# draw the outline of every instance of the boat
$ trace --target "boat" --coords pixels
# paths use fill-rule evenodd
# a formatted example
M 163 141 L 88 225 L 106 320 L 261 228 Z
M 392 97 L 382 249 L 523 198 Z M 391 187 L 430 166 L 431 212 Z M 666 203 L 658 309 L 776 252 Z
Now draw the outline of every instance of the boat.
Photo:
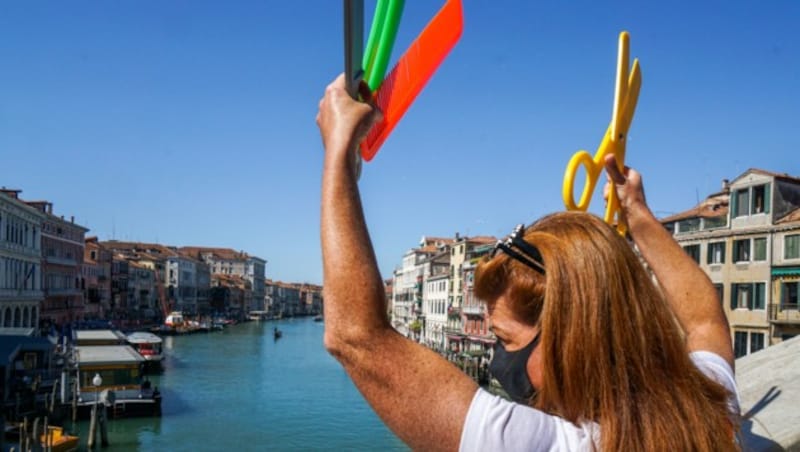
M 324 320 L 322 315 L 320 314 L 321 315 L 317 315 L 312 319 L 316 322 L 322 322 Z
M 47 433 L 40 433 L 39 440 L 41 450 L 46 450 L 54 452 L 72 452 L 78 450 L 80 437 L 66 433 L 62 426 L 47 426 Z M 22 426 L 19 422 L 12 424 L 7 424 L 4 433 L 5 439 L 13 443 L 12 448 L 17 449 L 15 446 L 21 443 L 23 439 L 21 436 Z M 33 440 L 30 430 L 27 434 L 28 441 Z M 28 424 L 28 429 L 32 428 L 32 424 Z M 19 450 L 23 450 L 20 446 Z
M 274 330 L 274 339 L 276 339 L 276 340 L 282 337 L 282 331 L 275 327 Z
M 164 325 L 171 328 L 176 329 L 184 326 L 185 321 L 182 312 L 178 311 L 173 311 L 167 316 L 164 322 Z
M 147 378 L 143 376 L 143 366 L 145 359 L 129 345 L 122 346 L 76 346 L 73 350 L 73 361 L 76 371 L 73 377 L 77 379 L 78 387 L 73 396 L 76 400 L 77 414 L 79 419 L 89 419 L 93 405 L 103 403 L 108 409 L 109 418 L 152 416 L 160 416 L 162 396 L 157 387 L 153 388 Z M 100 385 L 95 385 L 94 379 L 99 374 Z
M 48 426 L 48 432 L 40 435 L 40 441 L 43 449 L 53 452 L 71 452 L 78 451 L 79 437 L 77 436 L 67 434 L 62 427 L 54 426 Z
M 131 345 L 145 360 L 145 370 L 160 370 L 163 357 L 162 338 L 150 332 L 135 332 L 127 335 L 127 343 Z

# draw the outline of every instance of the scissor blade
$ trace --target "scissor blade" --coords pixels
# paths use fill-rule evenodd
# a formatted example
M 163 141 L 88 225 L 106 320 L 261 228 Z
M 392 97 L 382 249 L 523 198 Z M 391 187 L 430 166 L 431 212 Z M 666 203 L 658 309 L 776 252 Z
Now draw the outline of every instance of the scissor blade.
M 461 0 L 448 0 L 407 50 L 380 86 L 375 97 L 375 102 L 384 115 L 382 121 L 375 124 L 361 145 L 361 155 L 367 161 L 371 160 L 433 74 L 461 36 L 463 28 L 462 7 Z
M 625 100 L 625 104 L 622 116 L 622 126 L 621 130 L 623 134 L 627 135 L 629 129 L 632 121 L 637 104 L 642 81 L 642 76 L 638 59 L 634 59 L 633 66 L 628 81 L 627 95 Z
M 624 131 L 622 131 L 622 121 L 627 93 L 629 54 L 629 34 L 624 31 L 620 33 L 618 43 L 618 51 L 617 70 L 615 84 L 615 92 L 611 126 L 612 132 L 611 141 L 617 141 L 623 137 Z
M 344 34 L 345 68 L 346 88 L 351 97 L 355 99 L 358 97 L 358 87 L 363 75 L 362 63 L 363 57 L 363 0 L 344 0 Z

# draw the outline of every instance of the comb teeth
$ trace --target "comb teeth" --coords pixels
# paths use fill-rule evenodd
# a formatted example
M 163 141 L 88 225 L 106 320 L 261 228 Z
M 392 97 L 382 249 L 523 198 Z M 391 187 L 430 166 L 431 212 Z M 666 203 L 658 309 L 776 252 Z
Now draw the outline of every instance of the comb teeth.
M 378 88 L 375 97 L 375 103 L 383 114 L 383 118 L 379 123 L 375 124 L 361 144 L 361 153 L 364 160 L 369 161 L 373 158 L 424 86 L 459 39 L 463 30 L 462 9 L 461 0 L 448 0 L 408 49 Z

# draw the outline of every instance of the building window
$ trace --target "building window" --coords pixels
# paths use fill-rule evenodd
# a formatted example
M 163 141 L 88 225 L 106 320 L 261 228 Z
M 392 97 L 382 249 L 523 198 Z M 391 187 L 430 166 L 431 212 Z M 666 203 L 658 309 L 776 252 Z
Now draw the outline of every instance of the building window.
M 753 261 L 767 261 L 767 238 L 755 238 L 753 241 Z
M 750 259 L 750 239 L 746 239 L 742 240 L 735 240 L 733 243 L 733 262 L 748 262 Z
M 748 336 L 747 332 L 736 331 L 734 334 L 734 347 L 735 359 L 747 355 L 747 342 Z
M 761 185 L 752 187 L 752 199 L 751 210 L 752 214 L 769 213 L 769 185 Z
M 739 190 L 735 190 L 733 198 L 734 203 L 733 210 L 733 216 L 737 217 L 749 215 L 749 209 L 750 205 L 749 200 L 749 189 L 743 189 Z
M 731 309 L 763 310 L 765 307 L 765 283 L 734 283 L 731 287 Z
M 750 348 L 749 352 L 754 353 L 764 348 L 764 334 L 760 333 L 750 332 Z
M 795 259 L 800 258 L 800 234 L 793 235 L 789 235 L 785 236 L 784 241 L 784 259 Z
M 699 244 L 695 244 L 693 245 L 688 245 L 683 247 L 684 251 L 696 262 L 699 263 L 700 261 L 700 246 Z
M 708 244 L 707 264 L 721 264 L 725 262 L 725 242 L 714 242 Z
M 719 217 L 714 217 L 704 218 L 703 223 L 703 229 L 714 229 L 723 227 L 727 226 L 727 216 L 721 216 Z
M 798 309 L 798 289 L 800 285 L 800 282 L 795 281 L 793 282 L 785 282 L 781 284 L 781 304 L 783 309 Z
M 697 231 L 700 229 L 700 218 L 690 218 L 688 219 L 682 220 L 678 222 L 678 233 L 685 233 Z

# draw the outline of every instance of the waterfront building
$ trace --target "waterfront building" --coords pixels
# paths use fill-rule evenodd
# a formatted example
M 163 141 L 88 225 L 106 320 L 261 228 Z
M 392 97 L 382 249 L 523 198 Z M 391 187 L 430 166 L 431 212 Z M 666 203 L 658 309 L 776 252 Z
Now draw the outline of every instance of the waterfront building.
M 420 340 L 428 347 L 439 352 L 444 352 L 446 348 L 445 330 L 447 323 L 447 311 L 450 280 L 449 275 L 449 263 L 450 254 L 446 245 L 442 250 L 423 261 L 423 276 L 422 311 L 418 318 L 421 328 Z
M 248 302 L 251 298 L 252 289 L 251 282 L 243 277 L 238 275 L 219 273 L 212 273 L 211 278 L 210 303 L 212 311 L 218 313 L 223 313 L 230 318 L 240 320 L 244 320 L 248 312 L 250 311 Z
M 110 311 L 111 291 L 111 282 L 110 278 L 111 272 L 112 253 L 99 244 L 97 237 L 85 237 L 84 257 L 82 268 L 82 288 L 84 292 L 84 302 L 85 308 L 84 317 L 88 319 L 104 319 Z
M 308 283 L 300 283 L 298 286 L 301 303 L 303 306 L 303 310 L 306 315 L 317 315 L 322 313 L 322 306 L 323 302 L 322 287 L 320 286 Z
M 178 248 L 180 253 L 205 262 L 209 267 L 211 274 L 218 274 L 237 275 L 248 280 L 252 288 L 247 301 L 247 311 L 257 311 L 264 310 L 265 296 L 265 271 L 267 260 L 251 255 L 243 251 L 237 251 L 227 248 L 221 248 L 189 246 Z
M 301 303 L 301 293 L 299 285 L 278 281 L 274 281 L 267 279 L 265 283 L 267 292 L 267 297 L 271 302 L 271 306 L 265 306 L 266 309 L 259 309 L 258 311 L 266 311 L 272 314 L 287 317 L 306 315 L 305 306 L 304 302 Z
M 717 289 L 730 325 L 735 354 L 737 358 L 792 337 L 800 333 L 800 316 L 798 312 L 798 282 L 800 278 L 800 179 L 759 169 L 749 169 L 732 181 L 725 180 L 721 191 L 710 195 L 694 208 L 660 220 L 684 249 L 708 275 Z
M 457 234 L 451 248 L 450 269 L 451 281 L 448 312 L 448 324 L 446 328 L 448 343 L 448 349 L 454 352 L 462 352 L 469 342 L 468 336 L 464 330 L 464 323 L 463 306 L 465 290 L 464 277 L 464 265 L 469 262 L 475 254 L 475 248 L 495 243 L 497 238 L 485 236 L 471 237 L 463 237 Z
M 487 307 L 485 302 L 474 295 L 473 290 L 475 269 L 482 258 L 493 250 L 495 239 L 492 242 L 470 248 L 465 261 L 462 265 L 462 279 L 464 283 L 463 293 L 462 322 L 464 329 L 464 339 L 463 349 L 473 357 L 484 357 L 495 343 L 495 336 L 488 330 Z
M 42 285 L 44 292 L 44 299 L 40 312 L 40 319 L 53 324 L 65 324 L 84 318 L 84 294 L 81 284 L 85 234 L 89 229 L 75 223 L 72 216 L 69 221 L 52 213 L 53 204 L 46 201 L 24 201 L 30 206 L 43 213 L 44 217 L 41 228 L 42 272 Z
M 180 311 L 188 315 L 207 314 L 210 308 L 208 295 L 210 288 L 210 274 L 206 264 L 196 259 L 178 253 L 177 248 L 156 244 L 136 242 L 124 242 L 113 240 L 101 243 L 104 247 L 119 254 L 127 261 L 135 261 L 154 270 L 155 283 L 160 307 L 160 313 L 164 318 L 170 311 Z
M 452 243 L 452 239 L 445 238 L 427 237 L 422 236 L 419 247 L 408 250 L 404 255 L 401 267 L 395 269 L 394 274 L 391 314 L 392 326 L 401 334 L 407 337 L 414 337 L 412 323 L 416 321 L 416 315 L 417 307 L 422 301 L 423 286 L 424 262 L 442 248 Z
M 44 299 L 44 293 L 42 289 L 42 240 L 41 229 L 46 217 L 44 213 L 27 205 L 18 198 L 19 190 L 11 190 L 3 188 L 0 192 L 0 325 L 3 329 L 16 328 L 37 329 L 39 325 L 40 309 Z
M 129 261 L 128 292 L 127 298 L 128 304 L 128 318 L 132 320 L 148 323 L 152 322 L 159 317 L 158 297 L 156 284 L 155 271 L 151 266 L 135 261 Z

